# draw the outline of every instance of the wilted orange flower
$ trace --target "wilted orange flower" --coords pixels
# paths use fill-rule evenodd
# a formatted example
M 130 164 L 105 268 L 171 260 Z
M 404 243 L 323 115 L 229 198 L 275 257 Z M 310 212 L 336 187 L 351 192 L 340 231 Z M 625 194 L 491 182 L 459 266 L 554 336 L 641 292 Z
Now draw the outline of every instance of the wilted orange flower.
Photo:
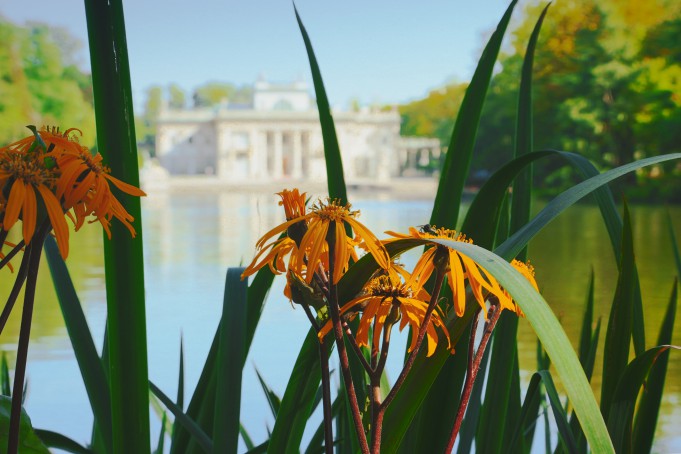
M 68 228 L 65 221 L 62 207 L 52 191 L 59 175 L 58 169 L 42 147 L 38 146 L 31 149 L 31 145 L 36 138 L 31 137 L 0 149 L 0 187 L 7 197 L 2 226 L 5 231 L 9 231 L 19 218 L 23 221 L 22 234 L 25 244 L 29 244 L 35 232 L 39 211 L 45 210 L 54 230 L 60 252 L 63 257 L 68 256 Z
M 485 297 L 482 292 L 483 288 L 498 298 L 503 308 L 514 309 L 496 279 L 481 266 L 469 257 L 450 248 L 446 248 L 447 252 L 446 262 L 447 280 L 453 296 L 456 315 L 460 316 L 464 315 L 466 300 L 465 283 L 467 279 L 473 294 L 480 306 L 485 310 Z M 464 235 L 445 228 L 437 228 L 433 226 L 427 231 L 420 231 L 412 227 L 409 230 L 409 235 L 392 232 L 385 232 L 397 238 L 442 239 L 472 243 L 472 240 L 468 239 Z M 435 261 L 437 252 L 445 249 L 439 244 L 434 247 L 428 248 L 419 259 L 412 274 L 412 279 L 420 285 L 424 285 L 432 274 L 436 266 Z
M 413 331 L 409 352 L 414 348 L 418 337 L 417 335 L 425 317 L 429 305 L 430 295 L 420 286 L 415 292 L 408 283 L 403 283 L 396 272 L 373 278 L 365 287 L 362 295 L 341 306 L 340 313 L 344 314 L 353 309 L 361 308 L 362 314 L 356 336 L 357 343 L 361 346 L 369 346 L 368 339 L 369 331 L 374 321 L 373 348 L 378 348 L 381 333 L 386 323 L 394 323 L 401 318 L 400 331 L 409 323 Z M 431 356 L 435 352 L 438 342 L 436 327 L 441 329 L 447 341 L 447 347 L 451 348 L 449 334 L 442 320 L 439 308 L 435 306 L 426 330 L 426 336 L 428 341 L 427 356 Z M 321 341 L 332 328 L 332 324 L 329 320 L 322 328 L 318 334 Z
M 143 191 L 110 175 L 109 167 L 103 166 L 101 154 L 92 154 L 86 147 L 79 147 L 65 150 L 55 158 L 61 171 L 61 176 L 57 182 L 56 195 L 63 202 L 65 210 L 72 208 L 76 217 L 75 221 L 76 231 L 81 227 L 86 217 L 92 215 L 101 223 L 109 238 L 111 238 L 110 225 L 111 218 L 115 218 L 122 222 L 134 237 L 136 232 L 130 223 L 134 219 L 114 196 L 110 190 L 109 182 L 125 193 L 135 196 L 146 196 Z
M 0 206 L 1 227 L 5 231 L 11 229 L 18 219 L 22 220 L 23 240 L 28 245 L 36 229 L 36 224 L 44 219 L 46 212 L 57 240 L 61 256 L 66 259 L 68 252 L 68 229 L 65 219 L 65 213 L 74 220 L 77 231 L 88 216 L 92 215 L 100 222 L 110 238 L 110 220 L 117 217 L 128 229 L 134 237 L 135 232 L 130 222 L 133 218 L 113 195 L 109 187 L 109 181 L 124 192 L 136 196 L 144 196 L 144 192 L 109 175 L 109 169 L 102 165 L 101 155 L 92 155 L 89 150 L 78 143 L 79 130 L 74 128 L 61 133 L 58 128 L 43 127 L 39 132 L 32 126 L 28 126 L 35 134 L 0 149 L 0 190 L 6 199 L 4 206 Z

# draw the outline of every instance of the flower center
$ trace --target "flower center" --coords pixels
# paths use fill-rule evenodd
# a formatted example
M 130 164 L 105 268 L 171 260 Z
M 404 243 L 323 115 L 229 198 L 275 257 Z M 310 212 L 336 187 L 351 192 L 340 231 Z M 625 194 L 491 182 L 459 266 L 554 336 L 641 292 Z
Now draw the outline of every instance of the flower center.
M 339 200 L 327 198 L 326 202 L 318 201 L 312 207 L 311 211 L 315 213 L 320 218 L 323 220 L 340 222 L 349 217 L 355 217 L 359 214 L 359 210 L 351 211 L 351 204 L 341 205 Z
M 2 160 L 0 166 L 5 173 L 16 179 L 21 179 L 26 184 L 30 184 L 34 186 L 44 185 L 50 187 L 53 185 L 56 178 L 54 170 L 47 169 L 43 160 L 46 159 L 42 154 L 36 153 L 28 155 L 21 152 L 7 151 Z

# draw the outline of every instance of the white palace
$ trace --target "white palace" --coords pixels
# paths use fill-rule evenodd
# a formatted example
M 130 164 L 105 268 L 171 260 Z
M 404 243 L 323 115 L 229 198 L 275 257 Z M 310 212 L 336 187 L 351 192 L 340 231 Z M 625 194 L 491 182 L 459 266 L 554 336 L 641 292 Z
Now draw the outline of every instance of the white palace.
M 306 82 L 300 81 L 289 84 L 273 84 L 261 79 L 254 84 L 252 103 L 246 106 L 224 103 L 218 107 L 198 108 L 180 110 L 163 108 L 159 116 L 156 140 L 156 154 L 161 164 L 170 175 L 216 175 L 220 180 L 236 182 L 240 181 L 259 182 L 290 179 L 307 180 L 324 180 L 326 175 L 323 144 L 316 104 L 310 96 Z M 408 138 L 399 136 L 400 115 L 394 108 L 388 111 L 365 109 L 343 112 L 334 111 L 333 115 L 347 181 L 370 180 L 383 183 L 394 177 L 419 175 L 418 166 L 424 166 L 433 158 L 438 158 L 441 152 L 439 140 L 432 138 Z

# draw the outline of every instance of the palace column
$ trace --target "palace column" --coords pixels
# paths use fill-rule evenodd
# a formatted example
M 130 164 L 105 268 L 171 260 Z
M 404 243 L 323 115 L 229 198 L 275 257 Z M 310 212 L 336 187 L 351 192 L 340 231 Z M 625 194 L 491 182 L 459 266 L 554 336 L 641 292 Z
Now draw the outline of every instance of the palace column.
M 302 178 L 302 139 L 301 141 L 302 132 L 299 130 L 294 130 L 292 133 L 292 144 L 293 150 L 292 157 L 293 161 L 292 172 L 292 177 L 296 179 Z
M 281 130 L 274 130 L 274 142 L 273 171 L 271 177 L 274 178 L 281 178 L 283 175 L 283 135 Z

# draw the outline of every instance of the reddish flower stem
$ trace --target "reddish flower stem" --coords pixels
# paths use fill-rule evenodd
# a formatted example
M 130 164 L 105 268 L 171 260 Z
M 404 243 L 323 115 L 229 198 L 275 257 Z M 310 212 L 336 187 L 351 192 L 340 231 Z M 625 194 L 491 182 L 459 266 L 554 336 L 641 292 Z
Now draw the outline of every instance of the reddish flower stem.
M 23 391 L 28 348 L 31 328 L 37 277 L 45 234 L 41 231 L 33 240 L 25 252 L 29 257 L 27 268 L 26 285 L 17 354 L 12 398 L 7 450 L 8 454 L 17 454 L 19 445 L 20 415 L 21 417 Z
M 485 350 L 494 328 L 499 318 L 501 311 L 501 307 L 497 304 L 493 304 L 490 308 L 488 314 L 488 320 L 485 324 L 483 335 L 473 360 L 472 353 L 477 325 L 477 313 L 471 330 L 467 375 L 462 396 L 457 413 L 455 421 L 445 453 L 448 454 L 452 452 L 455 441 L 458 435 L 473 387 L 474 383 L 476 379 Z
M 378 362 L 374 370 L 370 371 L 371 391 L 372 423 L 371 431 L 372 435 L 372 443 L 371 450 L 372 454 L 380 454 L 383 417 L 386 410 L 381 405 L 380 380 L 385 367 L 390 341 L 390 337 L 393 324 L 386 324 L 383 333 L 383 341 Z
M 10 261 L 24 246 L 24 240 L 21 240 L 12 250 L 11 249 L 1 261 L 0 259 L 0 269 L 1 269 L 10 262 Z M 3 239 L 1 242 L 0 240 L 0 247 L 4 241 Z
M 357 400 L 357 397 L 352 379 L 347 353 L 343 337 L 343 333 L 340 316 L 340 309 L 338 301 L 337 287 L 333 280 L 334 270 L 335 250 L 334 222 L 331 222 L 329 229 L 330 234 L 326 236 L 329 249 L 329 293 L 330 297 L 328 301 L 329 310 L 333 324 L 333 329 L 344 382 L 359 443 L 363 454 L 369 454 L 369 448 Z
M 403 384 L 407 376 L 411 369 L 422 344 L 433 312 L 437 303 L 444 279 L 445 273 L 438 266 L 436 274 L 436 278 L 434 287 L 430 302 L 423 320 L 420 326 L 415 346 L 414 347 L 405 363 L 401 372 L 392 388 L 381 405 L 383 412 L 390 404 Z
M 333 439 L 332 422 L 331 405 L 330 382 L 330 374 L 328 360 L 328 354 L 325 341 L 321 341 L 318 346 L 320 358 L 322 392 L 323 412 L 324 426 L 325 448 L 325 454 L 333 454 Z M 318 333 L 320 328 L 308 305 L 303 303 L 302 306 L 314 330 Z

